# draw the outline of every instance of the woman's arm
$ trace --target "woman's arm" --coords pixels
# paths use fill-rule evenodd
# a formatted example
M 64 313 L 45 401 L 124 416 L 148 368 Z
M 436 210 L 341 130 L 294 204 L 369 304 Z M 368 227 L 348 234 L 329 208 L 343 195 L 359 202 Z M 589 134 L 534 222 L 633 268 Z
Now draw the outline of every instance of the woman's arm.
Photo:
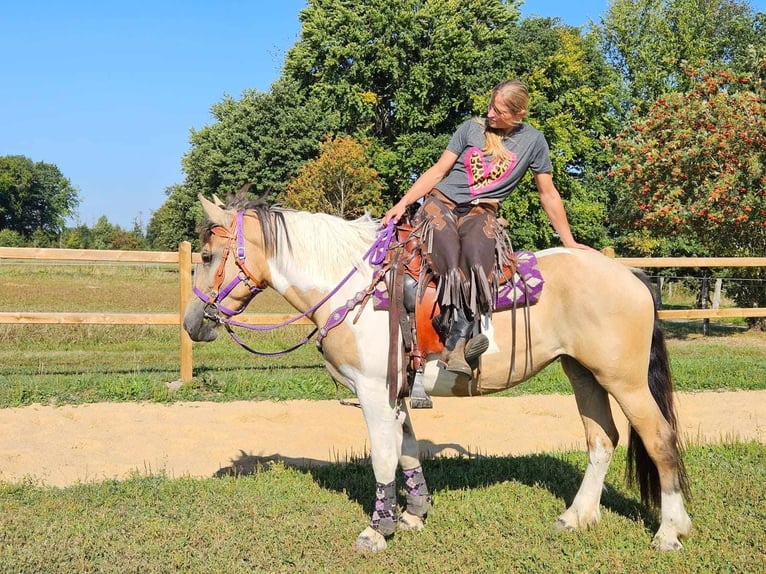
M 397 221 L 404 213 L 407 207 L 418 200 L 423 197 L 429 192 L 447 175 L 454 165 L 458 156 L 451 151 L 445 150 L 442 154 L 438 161 L 427 170 L 419 177 L 408 191 L 384 216 L 381 223 L 386 226 L 390 220 Z
M 540 202 L 554 229 L 558 234 L 565 247 L 587 249 L 591 249 L 590 247 L 579 243 L 575 240 L 572 234 L 561 197 L 554 183 L 550 173 L 534 173 L 535 182 L 540 196 Z

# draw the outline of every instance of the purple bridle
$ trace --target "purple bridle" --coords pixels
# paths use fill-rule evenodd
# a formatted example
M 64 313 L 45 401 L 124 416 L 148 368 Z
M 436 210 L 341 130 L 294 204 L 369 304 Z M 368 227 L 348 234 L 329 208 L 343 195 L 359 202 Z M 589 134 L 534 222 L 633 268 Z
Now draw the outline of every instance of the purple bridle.
M 223 325 L 234 341 L 247 351 L 260 356 L 280 356 L 295 350 L 306 344 L 319 331 L 320 335 L 317 345 L 328 331 L 342 322 L 349 310 L 363 300 L 363 293 L 358 293 L 341 309 L 334 311 L 322 329 L 316 328 L 300 342 L 285 350 L 274 352 L 263 352 L 252 349 L 233 331 L 232 327 L 239 327 L 255 331 L 271 331 L 291 324 L 314 313 L 342 288 L 357 271 L 357 266 L 353 267 L 343 279 L 333 289 L 307 310 L 278 324 L 261 326 L 238 321 L 231 318 L 242 313 L 253 298 L 268 286 L 265 281 L 257 279 L 246 267 L 246 254 L 243 227 L 244 211 L 239 210 L 230 231 L 221 226 L 212 227 L 212 233 L 229 240 L 229 245 L 225 248 L 211 293 L 207 295 L 194 285 L 193 291 L 206 305 L 204 317 Z M 394 223 L 390 222 L 386 227 L 381 228 L 372 245 L 362 257 L 372 265 L 379 266 L 383 261 L 394 234 Z M 250 298 L 237 310 L 231 310 L 221 303 L 236 286 L 243 282 L 250 290 Z M 222 289 L 226 260 L 233 250 L 236 264 L 241 271 Z M 215 312 L 208 312 L 211 307 Z
M 206 317 L 214 320 L 221 321 L 219 313 L 223 313 L 227 318 L 237 315 L 244 311 L 252 298 L 267 288 L 266 282 L 256 279 L 246 266 L 246 254 L 243 230 L 244 211 L 238 211 L 232 229 L 227 231 L 223 226 L 216 226 L 211 229 L 212 233 L 229 240 L 229 245 L 225 248 L 220 265 L 216 273 L 216 278 L 211 292 L 208 296 L 194 285 L 192 290 L 202 301 L 216 309 L 216 314 L 212 316 L 206 314 Z M 239 310 L 232 310 L 222 304 L 223 301 L 236 286 L 243 282 L 250 289 L 251 297 Z M 232 250 L 232 244 L 236 244 L 234 251 L 235 262 L 241 271 L 224 287 L 220 288 L 223 281 L 226 261 Z

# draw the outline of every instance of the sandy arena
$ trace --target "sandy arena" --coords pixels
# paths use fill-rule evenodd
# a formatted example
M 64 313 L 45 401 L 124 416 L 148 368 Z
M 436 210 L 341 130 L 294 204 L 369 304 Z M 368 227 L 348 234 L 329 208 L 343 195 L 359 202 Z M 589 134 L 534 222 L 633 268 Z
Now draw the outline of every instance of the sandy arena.
M 30 478 L 39 484 L 63 487 L 74 483 L 124 477 L 132 472 L 147 473 L 163 472 L 170 477 L 212 477 L 243 457 L 278 457 L 294 463 L 316 464 L 365 457 L 370 448 L 361 410 L 330 401 L 240 402 L 225 403 L 199 402 L 169 404 L 135 403 L 106 403 L 57 407 L 36 405 L 22 408 L 0 409 L 0 481 L 15 482 Z M 423 452 L 444 456 L 462 454 L 515 455 L 585 448 L 584 434 L 573 396 L 547 395 L 541 396 L 434 399 L 434 410 L 412 410 L 413 422 Z M 681 433 L 687 442 L 717 442 L 736 439 L 766 442 L 766 391 L 677 393 Z M 627 435 L 627 423 L 618 407 L 612 404 L 623 445 Z

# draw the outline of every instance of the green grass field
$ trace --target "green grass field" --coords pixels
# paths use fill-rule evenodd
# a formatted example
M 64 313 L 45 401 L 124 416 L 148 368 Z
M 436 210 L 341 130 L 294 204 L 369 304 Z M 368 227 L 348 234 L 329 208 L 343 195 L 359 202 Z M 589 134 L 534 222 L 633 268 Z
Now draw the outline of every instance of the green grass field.
M 528 456 L 477 459 L 451 458 L 426 461 L 424 466 L 435 501 L 423 532 L 397 534 L 385 552 L 373 556 L 357 555 L 351 545 L 368 520 L 375 482 L 369 464 L 355 463 L 294 470 L 279 463 L 250 476 L 215 479 L 169 479 L 162 476 L 137 476 L 128 480 L 79 485 L 64 489 L 41 488 L 30 484 L 0 485 L 0 573 L 84 573 L 353 572 L 506 573 L 564 572 L 637 573 L 763 572 L 766 568 L 766 496 L 762 487 L 766 478 L 766 448 L 756 443 L 690 447 L 686 459 L 694 497 L 689 506 L 695 529 L 680 553 L 658 553 L 649 547 L 658 520 L 639 506 L 637 493 L 623 486 L 624 450 L 619 448 L 607 479 L 600 524 L 584 533 L 559 533 L 551 525 L 574 496 L 586 462 L 584 453 L 551 453 Z
M 215 343 L 194 344 L 194 380 L 176 393 L 169 392 L 165 384 L 179 378 L 179 331 L 173 326 L 34 325 L 5 325 L 0 325 L 0 407 L 28 405 L 34 403 L 70 403 L 106 401 L 245 400 L 334 399 L 338 392 L 322 365 L 321 358 L 312 343 L 284 357 L 266 359 L 253 356 L 242 350 L 223 331 Z M 177 273 L 168 266 L 92 265 L 58 265 L 47 268 L 32 264 L 3 262 L 0 266 L 0 288 L 5 295 L 0 301 L 0 311 L 99 312 L 174 312 L 178 295 Z M 666 322 L 665 326 L 677 390 L 766 389 L 766 334 L 746 331 L 742 324 L 712 323 L 711 336 L 702 337 L 702 322 Z M 272 351 L 282 350 L 301 340 L 310 330 L 304 326 L 291 326 L 274 332 L 242 335 L 257 350 Z M 571 387 L 556 363 L 531 380 L 511 390 L 508 394 L 569 393 Z M 269 290 L 250 305 L 255 312 L 292 312 L 287 302 Z

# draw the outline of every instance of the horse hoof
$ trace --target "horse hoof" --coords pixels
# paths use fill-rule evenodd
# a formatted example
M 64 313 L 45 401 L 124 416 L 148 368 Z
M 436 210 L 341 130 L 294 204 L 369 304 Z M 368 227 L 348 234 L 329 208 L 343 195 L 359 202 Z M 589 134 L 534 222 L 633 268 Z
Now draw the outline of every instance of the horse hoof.
M 363 553 L 376 553 L 387 548 L 387 543 L 385 537 L 379 532 L 368 526 L 364 531 L 362 531 L 356 540 L 353 548 L 358 552 Z
M 566 532 L 572 532 L 577 529 L 572 525 L 562 518 L 559 518 L 554 525 L 554 527 L 557 531 Z
M 398 523 L 398 529 L 402 531 L 421 531 L 424 527 L 424 523 L 422 518 L 405 511 L 400 517 Z
M 684 520 L 679 521 L 668 524 L 661 524 L 652 541 L 652 547 L 657 550 L 664 551 L 677 551 L 682 549 L 683 545 L 680 540 L 689 535 L 691 528 L 691 522 L 687 515 Z
M 678 551 L 683 549 L 682 543 L 677 539 L 667 539 L 669 540 L 662 539 L 657 536 L 655 536 L 652 543 L 652 547 L 656 550 L 665 551 Z
M 655 535 L 652 541 L 652 546 L 655 550 L 666 551 L 676 551 L 681 550 L 683 546 L 679 539 L 678 532 L 672 528 L 661 526 Z

